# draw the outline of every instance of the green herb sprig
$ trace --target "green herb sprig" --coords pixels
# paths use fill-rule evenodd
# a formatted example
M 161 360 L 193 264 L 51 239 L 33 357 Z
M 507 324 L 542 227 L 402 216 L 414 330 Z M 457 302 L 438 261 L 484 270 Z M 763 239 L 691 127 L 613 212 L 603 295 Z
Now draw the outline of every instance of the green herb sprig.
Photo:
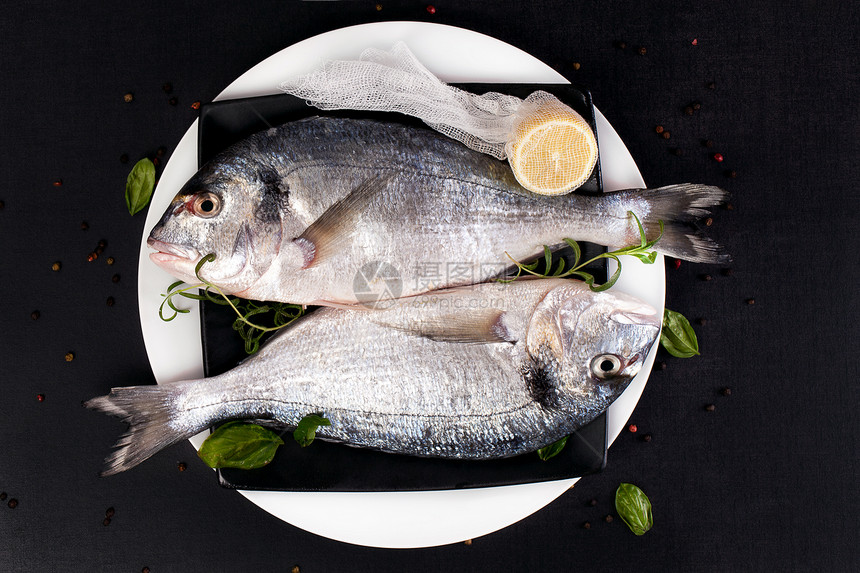
M 536 451 L 541 461 L 546 461 L 559 454 L 564 448 L 568 440 L 569 436 L 565 436 L 559 440 Z
M 162 295 L 164 299 L 159 308 L 159 317 L 168 323 L 178 315 L 190 312 L 175 305 L 172 297 L 179 296 L 194 300 L 205 300 L 215 304 L 231 306 L 237 317 L 231 326 L 245 342 L 245 350 L 247 354 L 254 354 L 259 350 L 262 337 L 268 333 L 285 327 L 304 314 L 305 310 L 303 306 L 294 304 L 274 302 L 260 302 L 228 296 L 217 286 L 201 277 L 200 272 L 204 264 L 215 260 L 215 254 L 208 254 L 199 261 L 195 268 L 195 274 L 200 283 L 179 288 L 185 283 L 181 281 L 173 282 Z M 257 319 L 267 316 L 271 326 L 258 324 Z M 165 305 L 174 313 L 165 317 Z M 195 294 L 197 289 L 202 289 L 202 294 Z M 255 317 L 255 323 L 248 319 Z M 213 295 L 213 290 L 221 297 Z
M 580 264 L 581 254 L 581 249 L 577 242 L 568 238 L 562 239 L 572 250 L 574 254 L 574 259 L 570 268 L 565 271 L 565 261 L 561 258 L 554 270 L 552 253 L 549 247 L 544 244 L 544 258 L 535 260 L 532 264 L 524 264 L 517 261 L 506 252 L 506 254 L 518 268 L 517 274 L 509 279 L 500 279 L 499 282 L 510 283 L 517 279 L 524 273 L 540 277 L 549 277 L 564 278 L 572 276 L 576 276 L 582 279 L 592 291 L 597 292 L 604 291 L 612 287 L 617 281 L 620 276 L 622 266 L 619 257 L 626 255 L 635 257 L 645 264 L 653 264 L 656 259 L 658 252 L 651 250 L 663 235 L 664 227 L 663 221 L 659 221 L 660 232 L 657 238 L 648 242 L 642 222 L 632 211 L 628 211 L 628 215 L 633 217 L 636 222 L 640 237 L 640 244 L 630 246 L 613 251 L 603 253 Z M 612 259 L 618 264 L 615 271 L 603 285 L 594 286 L 595 279 L 593 275 L 580 269 L 600 259 Z M 542 271 L 537 270 L 543 260 L 544 266 Z
M 155 182 L 155 167 L 153 162 L 149 158 L 144 158 L 135 164 L 127 178 L 125 193 L 125 201 L 130 214 L 133 215 L 142 210 L 149 202 L 153 193 Z
M 688 319 L 679 313 L 668 309 L 664 309 L 663 323 L 663 327 L 661 331 L 660 342 L 663 347 L 673 356 L 681 358 L 688 358 L 700 354 L 697 337 Z

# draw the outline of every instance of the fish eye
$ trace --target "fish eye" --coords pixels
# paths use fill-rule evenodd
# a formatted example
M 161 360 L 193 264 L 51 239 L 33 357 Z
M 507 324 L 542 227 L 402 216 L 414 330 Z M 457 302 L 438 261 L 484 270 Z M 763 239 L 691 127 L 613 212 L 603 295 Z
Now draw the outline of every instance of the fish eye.
M 606 354 L 595 357 L 592 361 L 591 366 L 592 373 L 598 378 L 603 379 L 614 376 L 620 372 L 621 368 L 621 361 L 617 356 L 610 354 Z
M 203 218 L 210 218 L 215 216 L 221 211 L 221 201 L 219 197 L 213 193 L 209 192 L 199 194 L 194 200 L 193 205 L 193 210 L 195 214 Z

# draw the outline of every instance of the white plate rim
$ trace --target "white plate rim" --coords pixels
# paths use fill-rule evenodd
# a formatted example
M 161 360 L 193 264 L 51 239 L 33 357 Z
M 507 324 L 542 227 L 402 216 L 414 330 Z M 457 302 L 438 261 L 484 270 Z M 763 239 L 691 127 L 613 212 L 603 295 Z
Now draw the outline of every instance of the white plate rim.
M 483 536 L 523 519 L 553 501 L 576 483 L 577 478 L 549 482 L 464 490 L 408 492 L 284 492 L 240 491 L 251 502 L 287 523 L 325 537 L 359 545 L 389 548 L 411 548 L 443 545 Z M 309 72 L 324 59 L 355 58 L 367 47 L 389 48 L 394 42 L 402 39 L 430 70 L 448 82 L 467 81 L 509 83 L 569 83 L 565 78 L 529 54 L 492 37 L 456 27 L 416 22 L 383 22 L 339 29 L 298 42 L 257 64 L 223 90 L 214 101 L 279 93 L 278 84 L 289 77 Z M 150 261 L 146 237 L 180 187 L 196 171 L 197 124 L 195 120 L 180 141 L 164 169 L 150 205 L 140 249 L 138 297 L 142 331 L 153 374 L 159 384 L 203 376 L 202 345 L 197 308 L 167 324 L 156 316 L 161 294 L 174 279 Z M 644 182 L 624 143 L 600 111 L 596 111 L 603 183 L 606 190 L 644 187 Z M 624 272 L 614 288 L 640 297 L 663 313 L 665 292 L 664 259 L 660 256 L 654 265 L 646 266 L 635 260 L 624 260 Z M 656 344 L 640 372 L 625 392 L 609 409 L 609 443 L 617 438 L 635 408 L 654 363 Z M 197 448 L 206 436 L 201 433 L 190 441 Z

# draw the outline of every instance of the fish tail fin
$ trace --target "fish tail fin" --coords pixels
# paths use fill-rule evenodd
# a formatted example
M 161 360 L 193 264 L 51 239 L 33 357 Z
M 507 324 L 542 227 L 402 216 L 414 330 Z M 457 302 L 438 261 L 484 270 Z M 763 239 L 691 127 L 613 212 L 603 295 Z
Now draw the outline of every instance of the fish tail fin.
M 182 386 L 174 385 L 154 385 L 113 388 L 109 395 L 93 398 L 83 403 L 85 407 L 121 418 L 130 425 L 127 432 L 121 436 L 114 446 L 116 448 L 105 460 L 105 467 L 101 474 L 103 476 L 113 475 L 134 467 L 164 448 L 201 431 L 206 425 L 198 429 L 178 429 L 175 424 L 170 424 L 175 420 L 176 412 L 172 403 Z
M 644 199 L 648 203 L 647 216 L 641 222 L 649 231 L 658 228 L 660 220 L 664 226 L 663 235 L 654 247 L 658 251 L 676 258 L 693 262 L 708 263 L 725 263 L 731 261 L 731 256 L 719 245 L 691 225 L 709 214 L 708 208 L 726 202 L 729 192 L 714 186 L 687 183 L 673 185 L 637 192 L 638 198 Z

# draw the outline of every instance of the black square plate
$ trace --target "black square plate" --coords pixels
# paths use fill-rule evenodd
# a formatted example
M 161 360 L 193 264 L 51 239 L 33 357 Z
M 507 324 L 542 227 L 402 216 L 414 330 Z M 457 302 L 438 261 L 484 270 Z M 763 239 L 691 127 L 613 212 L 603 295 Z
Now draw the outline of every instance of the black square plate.
M 310 447 L 300 448 L 288 430 L 283 433 L 285 443 L 268 466 L 255 470 L 220 469 L 218 474 L 221 485 L 229 488 L 257 490 L 304 491 L 380 491 L 433 490 L 508 485 L 571 478 L 599 471 L 605 466 L 607 442 L 606 413 L 570 437 L 563 452 L 548 461 L 542 461 L 533 453 L 502 460 L 480 461 L 437 460 L 376 452 L 316 440 Z M 398 114 L 382 114 L 370 112 L 322 112 L 289 95 L 275 95 L 211 103 L 201 107 L 199 127 L 199 165 L 204 164 L 225 148 L 256 132 L 290 121 L 321 114 L 366 118 L 380 118 L 423 126 L 419 120 Z M 246 357 L 243 343 L 231 327 L 234 316 L 229 308 L 203 302 L 201 308 L 205 375 L 213 376 L 230 369 Z M 538 88 L 551 92 L 578 112 L 596 129 L 590 94 L 567 85 L 493 84 L 464 84 L 459 86 L 474 92 L 500 91 L 523 98 Z M 602 192 L 599 162 L 590 179 L 576 192 L 593 194 Z M 584 261 L 603 249 L 595 245 L 582 244 Z M 606 281 L 606 265 L 588 269 L 599 282 Z

